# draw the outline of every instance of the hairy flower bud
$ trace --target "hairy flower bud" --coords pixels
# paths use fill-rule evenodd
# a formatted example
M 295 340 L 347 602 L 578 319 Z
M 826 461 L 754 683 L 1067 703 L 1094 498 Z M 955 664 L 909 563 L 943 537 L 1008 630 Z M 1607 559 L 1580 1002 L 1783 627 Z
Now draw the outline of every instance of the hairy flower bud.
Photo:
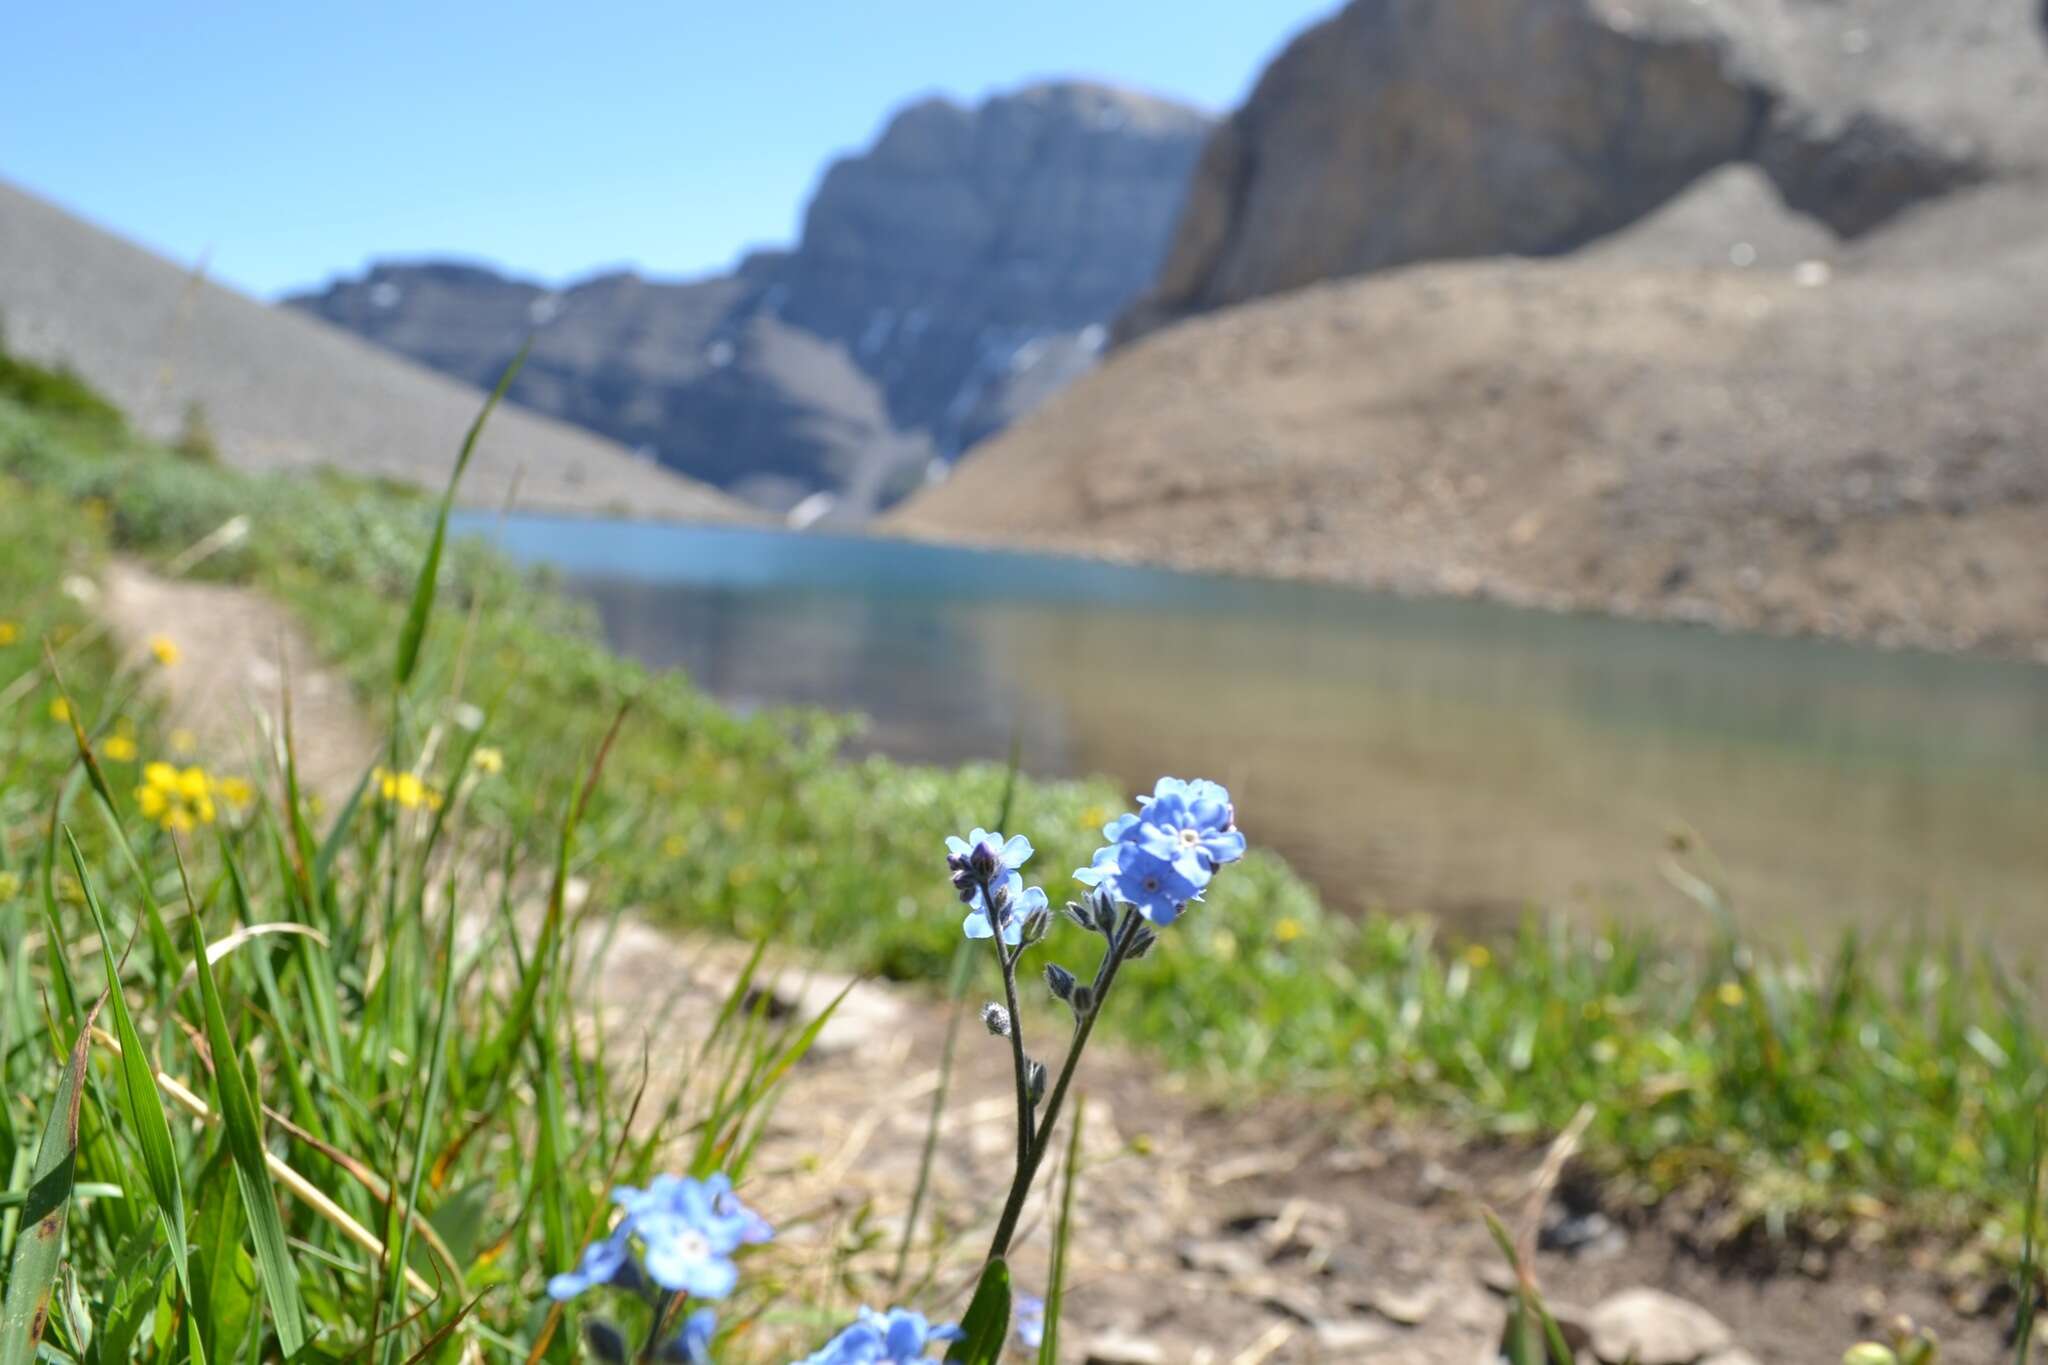
M 1003 1037 L 1009 1036 L 1011 1029 L 1011 1021 L 1007 1010 L 1000 1004 L 988 1001 L 981 1013 L 982 1022 L 989 1033 L 994 1036 Z
M 1094 931 L 1094 925 L 1091 912 L 1078 902 L 1068 900 L 1063 907 L 1063 912 L 1070 921 L 1083 930 Z
M 1088 904 L 1093 917 L 1095 930 L 1106 935 L 1113 932 L 1116 924 L 1118 904 L 1114 895 L 1106 886 L 1091 893 Z
M 1022 942 L 1026 945 L 1034 944 L 1044 938 L 1050 927 L 1051 913 L 1049 906 L 1041 905 L 1026 916 L 1022 925 Z
M 1034 1106 L 1042 1099 L 1045 1092 L 1047 1079 L 1047 1070 L 1043 1063 L 1034 1059 L 1029 1061 L 1027 1069 L 1027 1094 L 1030 1101 Z
M 617 1327 L 601 1319 L 589 1318 L 584 1321 L 584 1336 L 592 1357 L 609 1365 L 623 1365 L 628 1357 L 627 1346 L 624 1336 Z
M 1005 868 L 1002 852 L 992 841 L 984 840 L 974 845 L 967 856 L 970 869 L 979 879 L 986 880 L 996 876 Z
M 1076 985 L 1076 979 L 1070 971 L 1056 963 L 1047 965 L 1044 970 L 1045 979 L 1052 994 L 1061 1001 L 1070 1001 Z
M 1156 941 L 1156 933 L 1150 929 L 1142 926 L 1138 928 L 1124 954 L 1126 960 L 1144 957 L 1148 953 Z
M 1096 1001 L 1092 987 L 1086 984 L 1076 984 L 1072 989 L 1069 1001 L 1077 1016 L 1085 1016 L 1091 1012 Z

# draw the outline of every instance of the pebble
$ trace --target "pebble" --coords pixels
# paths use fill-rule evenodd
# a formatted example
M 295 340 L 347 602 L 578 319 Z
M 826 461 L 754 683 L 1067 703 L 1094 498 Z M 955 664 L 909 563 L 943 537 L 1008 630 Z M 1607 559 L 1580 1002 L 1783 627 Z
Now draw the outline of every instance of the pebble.
M 1609 1365 L 1693 1365 L 1731 1347 L 1733 1343 L 1728 1328 L 1701 1307 L 1663 1292 L 1646 1287 L 1619 1292 L 1596 1305 L 1587 1321 L 1595 1355 Z
M 1381 1317 L 1404 1326 L 1414 1327 L 1428 1319 L 1442 1301 L 1441 1291 L 1429 1285 L 1410 1287 L 1378 1286 L 1368 1291 L 1363 1297 L 1364 1304 Z
M 1324 1353 L 1341 1353 L 1364 1352 L 1383 1344 L 1393 1336 L 1391 1329 L 1379 1322 L 1363 1318 L 1324 1319 L 1314 1324 L 1314 1335 L 1318 1348 Z
M 1165 1365 L 1165 1355 L 1156 1344 L 1144 1339 L 1114 1334 L 1097 1336 L 1084 1347 L 1083 1358 L 1086 1365 Z
M 1239 1241 L 1182 1239 L 1177 1248 L 1179 1258 L 1186 1269 L 1235 1276 L 1248 1276 L 1258 1274 L 1264 1266 L 1264 1258 L 1252 1248 Z

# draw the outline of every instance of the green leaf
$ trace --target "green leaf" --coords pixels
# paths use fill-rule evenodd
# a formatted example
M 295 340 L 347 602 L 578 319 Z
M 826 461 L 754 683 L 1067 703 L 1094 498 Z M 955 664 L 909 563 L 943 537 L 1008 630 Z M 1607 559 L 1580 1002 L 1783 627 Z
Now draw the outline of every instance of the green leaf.
M 70 857 L 100 939 L 116 1039 L 121 1049 L 119 1094 L 123 1115 L 138 1145 L 150 1191 L 165 1230 L 178 1279 L 189 1297 L 188 1238 L 184 1194 L 176 1150 L 145 1045 L 136 1029 L 119 984 L 119 968 L 113 952 L 105 916 L 75 838 L 67 826 L 64 833 Z
M 52 1290 L 61 1259 L 76 1162 L 81 1109 L 92 1026 L 100 1005 L 94 1005 L 82 1022 L 58 1086 L 33 1167 L 19 1232 L 14 1247 L 4 1299 L 0 1299 L 0 1365 L 30 1365 L 35 1361 L 48 1317 Z
M 1059 1213 L 1054 1235 L 1051 1266 L 1044 1306 L 1043 1329 L 1039 1355 L 1040 1365 L 1058 1365 L 1058 1340 L 1067 1265 L 1067 1253 L 1071 1234 L 1074 1197 L 1081 1151 L 1081 1139 L 1086 1110 L 1085 1097 L 1077 1097 L 1066 1156 Z
M 307 1335 L 298 1297 L 296 1270 L 289 1254 L 269 1170 L 258 1110 L 235 1060 L 242 1055 L 230 1031 L 195 906 L 187 921 L 200 990 L 217 1098 L 258 1269 L 280 1343 L 286 1356 L 297 1355 Z
M 1011 1293 L 1009 1273 L 1004 1258 L 996 1257 L 987 1263 L 962 1324 L 963 1336 L 952 1343 L 944 1359 L 952 1365 L 995 1365 L 1003 1351 L 1009 1328 Z
M 510 387 L 525 362 L 532 345 L 530 337 L 505 370 L 467 432 L 438 509 L 432 534 L 414 590 L 411 604 L 399 638 L 394 671 L 394 682 L 400 689 L 412 680 L 431 614 L 446 537 L 447 527 L 458 486 L 487 420 Z

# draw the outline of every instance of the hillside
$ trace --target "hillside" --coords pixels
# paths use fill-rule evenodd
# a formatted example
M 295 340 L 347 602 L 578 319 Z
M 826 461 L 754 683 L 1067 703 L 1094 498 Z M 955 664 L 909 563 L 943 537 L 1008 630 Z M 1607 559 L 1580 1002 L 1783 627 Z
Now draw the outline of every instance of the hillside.
M 1603 0 L 1360 0 L 1291 43 L 1209 145 L 1161 281 L 1120 324 L 1125 343 L 1089 378 L 983 448 L 890 521 L 904 531 L 1536 604 L 2048 657 L 2048 400 L 2039 387 L 2048 348 L 2048 59 L 2034 6 L 2015 0 L 1969 0 L 1937 10 L 1898 1 L 1609 5 Z
M 474 388 L 425 370 L 298 313 L 270 307 L 205 280 L 9 184 L 0 181 L 0 318 L 10 350 L 33 359 L 70 365 L 121 405 L 145 433 L 170 439 L 196 405 L 226 461 L 249 469 L 337 468 L 361 475 L 438 488 L 483 396 Z M 520 505 L 536 509 L 716 520 L 750 515 L 725 497 L 566 424 L 523 412 L 508 412 L 486 432 L 465 495 L 479 506 L 500 505 L 516 485 Z
M 777 511 L 824 490 L 842 517 L 860 517 L 922 483 L 929 466 L 999 428 L 1092 363 L 1111 319 L 1150 281 L 1162 257 L 1191 169 L 1213 121 L 1197 111 L 1133 92 L 1068 81 L 1033 86 L 968 107 L 933 97 L 899 110 L 872 146 L 827 168 L 807 208 L 800 242 L 787 251 L 755 252 L 730 273 L 682 283 L 609 273 L 555 291 L 471 265 L 386 263 L 289 302 L 419 362 L 473 382 L 498 372 L 525 327 L 540 326 L 534 361 L 513 399 L 652 454 L 667 465 Z
M 2048 656 L 2048 403 L 2038 379 L 2048 368 L 2048 246 L 2026 204 L 1989 190 L 1920 212 L 1833 262 L 1747 270 L 1613 260 L 1445 263 L 1326 284 L 1189 320 L 1124 349 L 1038 413 L 971 455 L 955 478 L 904 507 L 888 524 L 908 533 L 1155 560 L 1198 568 L 1327 579 L 1422 593 L 1485 594 L 1529 604 Z M 1946 272 L 1891 264 L 1890 253 L 1921 254 L 1917 237 L 1976 243 L 1973 255 Z M 1636 246 L 1676 251 L 1687 234 L 1670 224 Z

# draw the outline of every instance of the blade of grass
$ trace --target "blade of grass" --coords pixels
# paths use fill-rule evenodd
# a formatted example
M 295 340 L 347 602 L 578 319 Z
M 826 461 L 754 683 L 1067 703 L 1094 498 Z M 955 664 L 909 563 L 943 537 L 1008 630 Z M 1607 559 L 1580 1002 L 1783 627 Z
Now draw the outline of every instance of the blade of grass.
M 1081 1139 L 1086 1110 L 1085 1095 L 1076 1097 L 1063 1176 L 1060 1209 L 1054 1236 L 1051 1265 L 1045 1298 L 1039 1365 L 1058 1365 L 1058 1340 L 1063 1301 L 1075 1191 L 1081 1152 Z
M 411 604 L 398 639 L 393 678 L 396 687 L 403 690 L 415 672 L 432 610 L 449 521 L 458 486 L 489 416 L 508 391 L 525 362 L 533 344 L 530 337 L 503 372 L 466 434 L 439 505 L 429 543 L 414 589 Z
M 296 1355 L 306 1343 L 307 1333 L 298 1294 L 296 1269 L 287 1246 L 268 1163 L 259 1113 L 235 1059 L 241 1056 L 225 1013 L 196 906 L 192 906 L 186 923 L 199 984 L 208 1043 L 214 1058 L 215 1090 L 260 1275 L 279 1341 L 286 1357 Z
M 141 1153 L 145 1176 L 168 1242 L 179 1285 L 190 1301 L 188 1234 L 183 1186 L 175 1146 L 146 1052 L 120 987 L 119 970 L 103 910 L 76 840 L 67 826 L 63 833 L 83 895 L 99 936 L 115 1035 L 121 1046 L 119 1097 L 125 1119 Z
M 86 1014 L 61 1076 L 32 1169 L 20 1232 L 13 1248 L 5 1298 L 0 1301 L 0 1365 L 29 1365 L 36 1360 L 47 1321 L 51 1293 L 62 1255 L 65 1228 L 71 1199 L 92 1023 L 100 1007 L 97 1002 Z

